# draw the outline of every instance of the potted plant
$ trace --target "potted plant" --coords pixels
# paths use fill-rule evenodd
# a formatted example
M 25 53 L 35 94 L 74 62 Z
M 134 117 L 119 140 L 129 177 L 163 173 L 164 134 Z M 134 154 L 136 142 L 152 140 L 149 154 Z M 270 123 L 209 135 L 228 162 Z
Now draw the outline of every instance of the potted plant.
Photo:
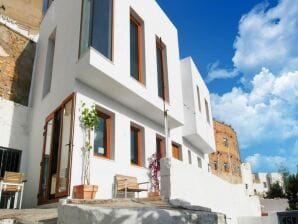
M 160 196 L 159 180 L 160 170 L 160 159 L 158 154 L 153 154 L 149 159 L 149 174 L 151 186 L 150 188 L 149 197 L 156 197 Z
M 83 141 L 84 143 L 82 149 L 82 184 L 73 187 L 73 192 L 74 198 L 79 199 L 94 199 L 97 191 L 98 191 L 98 186 L 96 185 L 91 185 L 90 182 L 90 154 L 92 150 L 91 139 L 91 132 L 98 127 L 98 120 L 97 113 L 95 105 L 90 106 L 92 107 L 87 107 L 85 103 L 82 103 L 80 110 L 81 112 L 80 119 L 81 127 L 83 131 Z

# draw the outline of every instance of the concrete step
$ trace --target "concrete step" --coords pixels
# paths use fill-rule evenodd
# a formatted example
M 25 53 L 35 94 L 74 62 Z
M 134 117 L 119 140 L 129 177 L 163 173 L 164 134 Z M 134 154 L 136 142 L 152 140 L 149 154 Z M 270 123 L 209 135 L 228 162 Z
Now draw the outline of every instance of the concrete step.
M 161 200 L 156 200 L 152 201 L 148 200 L 109 200 L 108 201 L 102 200 L 97 203 L 77 203 L 80 201 L 65 201 L 58 206 L 58 224 L 69 224 L 92 223 L 105 224 L 109 223 L 118 224 L 226 224 L 225 216 L 222 214 L 199 210 L 194 209 L 199 207 L 193 207 L 193 209 L 178 207 L 173 206 L 168 203 Z

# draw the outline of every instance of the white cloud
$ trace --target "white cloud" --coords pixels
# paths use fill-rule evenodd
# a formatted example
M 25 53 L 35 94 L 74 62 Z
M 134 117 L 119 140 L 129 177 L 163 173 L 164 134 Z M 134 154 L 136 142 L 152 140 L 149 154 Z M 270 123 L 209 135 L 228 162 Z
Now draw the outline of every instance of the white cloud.
M 222 69 L 217 66 L 210 69 L 207 78 L 209 82 L 215 79 L 224 78 L 229 78 L 234 77 L 238 74 L 242 73 L 249 77 L 259 72 L 263 66 L 270 69 L 273 73 L 278 74 L 298 70 L 298 5 L 296 0 L 282 0 L 274 7 L 268 9 L 268 4 L 261 4 L 257 6 L 247 14 L 242 17 L 239 23 L 239 30 L 234 45 L 235 53 L 232 59 L 234 65 L 232 69 Z M 233 71 L 238 71 L 238 73 L 234 73 Z
M 211 95 L 212 100 L 213 114 L 216 119 L 229 123 L 234 127 L 238 134 L 240 144 L 249 146 L 257 142 L 263 141 L 267 139 L 274 139 L 274 141 L 282 141 L 294 137 L 298 137 L 298 115 L 297 111 L 298 105 L 298 71 L 286 73 L 280 76 L 275 76 L 267 69 L 263 68 L 261 72 L 254 77 L 250 84 L 252 87 L 250 91 L 245 91 L 240 87 L 234 87 L 231 92 L 226 93 L 221 96 L 214 94 Z
M 286 149 L 282 148 L 283 149 L 278 149 L 279 155 L 276 155 L 270 156 L 258 153 L 256 153 L 252 155 L 245 158 L 245 162 L 249 162 L 252 166 L 254 171 L 260 170 L 264 170 L 264 166 L 268 171 L 272 172 L 276 172 L 282 166 L 284 166 L 288 168 L 290 172 L 294 173 L 297 171 L 298 159 L 298 140 L 296 140 L 292 146 Z
M 223 69 L 219 68 L 219 62 L 216 62 L 210 66 L 207 78 L 206 77 L 206 82 L 209 83 L 216 79 L 221 79 L 232 78 L 236 77 L 239 73 L 237 69 L 236 68 L 232 69 Z
M 270 156 L 262 155 L 258 153 L 256 153 L 255 155 L 249 156 L 245 159 L 245 162 L 249 162 L 252 166 L 254 170 L 257 170 L 263 167 L 266 167 L 268 171 L 277 172 L 281 165 L 285 164 L 287 160 L 286 159 L 285 157 L 277 156 Z

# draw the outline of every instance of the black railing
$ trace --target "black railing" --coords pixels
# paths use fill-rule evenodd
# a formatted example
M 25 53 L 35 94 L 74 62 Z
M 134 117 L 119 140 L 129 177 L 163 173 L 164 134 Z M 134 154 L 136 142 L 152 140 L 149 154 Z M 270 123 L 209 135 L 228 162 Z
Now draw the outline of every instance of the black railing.
M 19 172 L 20 168 L 21 158 L 22 151 L 18 150 L 1 147 L 0 148 L 0 177 L 3 177 L 5 172 L 5 171 L 18 172 Z

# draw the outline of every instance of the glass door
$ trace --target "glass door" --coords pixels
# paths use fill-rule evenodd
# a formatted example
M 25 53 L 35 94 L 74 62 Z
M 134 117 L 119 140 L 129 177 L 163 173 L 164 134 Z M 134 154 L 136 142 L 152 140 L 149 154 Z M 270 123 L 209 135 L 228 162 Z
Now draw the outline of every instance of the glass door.
M 38 198 L 39 200 L 39 204 L 53 202 L 57 201 L 60 197 L 68 196 L 69 192 L 70 172 L 70 162 L 72 146 L 73 115 L 73 109 L 74 101 L 72 97 L 66 101 L 50 115 L 46 121 L 46 124 L 44 128 L 44 146 L 42 160 L 41 164 L 40 185 Z

